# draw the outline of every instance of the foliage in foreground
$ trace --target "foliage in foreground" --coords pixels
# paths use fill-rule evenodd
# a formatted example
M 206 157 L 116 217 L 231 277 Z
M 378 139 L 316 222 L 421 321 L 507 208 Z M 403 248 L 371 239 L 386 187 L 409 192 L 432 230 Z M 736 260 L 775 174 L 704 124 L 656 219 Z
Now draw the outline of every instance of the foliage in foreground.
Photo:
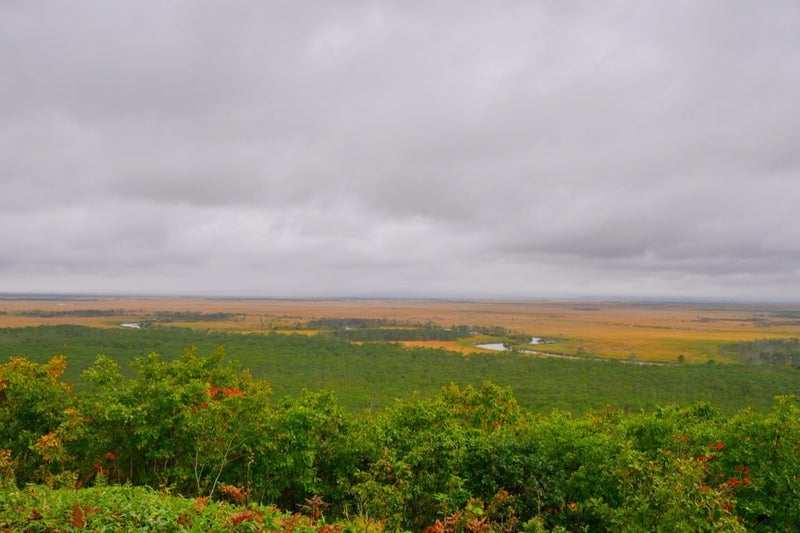
M 309 519 L 295 518 L 272 507 L 232 505 L 203 498 L 189 499 L 157 492 L 145 487 L 117 486 L 105 486 L 82 489 L 52 489 L 42 486 L 31 486 L 21 490 L 8 490 L 3 492 L 3 501 L 0 505 L 0 530 L 27 531 L 198 531 L 279 531 L 291 522 L 295 525 L 312 525 Z
M 532 414 L 520 408 L 510 390 L 487 383 L 480 387 L 445 387 L 434 398 L 410 397 L 378 411 L 350 414 L 328 393 L 305 393 L 295 398 L 273 399 L 269 386 L 229 363 L 221 349 L 204 358 L 191 349 L 172 362 L 153 354 L 135 360 L 133 377 L 125 377 L 114 360 L 101 356 L 85 375 L 95 389 L 75 395 L 61 379 L 67 362 L 58 356 L 45 365 L 17 358 L 0 367 L 0 529 L 71 530 L 92 522 L 92 528 L 148 528 L 168 524 L 176 529 L 307 530 L 315 529 L 466 531 L 745 531 L 800 531 L 800 409 L 795 397 L 778 398 L 769 414 L 742 411 L 729 418 L 707 403 L 630 414 L 607 408 L 577 418 L 567 413 Z

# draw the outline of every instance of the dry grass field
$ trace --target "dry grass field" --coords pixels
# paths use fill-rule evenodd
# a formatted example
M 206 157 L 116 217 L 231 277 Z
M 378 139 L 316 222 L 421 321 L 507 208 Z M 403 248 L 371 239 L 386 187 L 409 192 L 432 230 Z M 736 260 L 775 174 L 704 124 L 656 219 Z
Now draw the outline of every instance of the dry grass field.
M 675 361 L 678 355 L 683 355 L 687 361 L 702 362 L 717 357 L 717 347 L 722 343 L 773 337 L 800 337 L 800 306 L 594 302 L 561 301 L 517 302 L 400 300 L 258 300 L 236 299 L 91 297 L 86 298 L 36 299 L 0 298 L 0 327 L 16 327 L 49 324 L 73 324 L 100 327 L 120 327 L 121 323 L 141 321 L 158 313 L 227 313 L 233 315 L 222 320 L 171 321 L 170 325 L 236 331 L 278 331 L 289 332 L 313 319 L 328 318 L 380 318 L 442 325 L 501 326 L 515 332 L 558 340 L 548 350 L 565 353 L 584 353 L 589 356 L 656 361 Z M 468 342 L 431 342 L 424 344 L 463 352 L 478 351 Z M 106 316 L 80 316 L 84 313 L 97 315 L 101 310 Z

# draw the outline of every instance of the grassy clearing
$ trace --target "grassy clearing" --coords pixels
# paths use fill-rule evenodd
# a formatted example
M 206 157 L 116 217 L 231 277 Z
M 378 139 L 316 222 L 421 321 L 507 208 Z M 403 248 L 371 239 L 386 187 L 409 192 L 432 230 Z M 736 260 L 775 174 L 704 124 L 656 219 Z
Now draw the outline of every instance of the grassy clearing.
M 463 354 L 482 353 L 497 353 L 489 350 L 476 347 L 474 341 L 470 339 L 465 339 L 454 341 L 403 341 L 399 343 L 410 348 L 423 348 L 442 349 Z
M 419 347 L 424 348 L 442 349 L 463 354 L 498 354 L 498 351 L 477 347 L 478 344 L 498 342 L 498 338 L 484 335 L 470 336 L 472 337 L 458 339 L 454 341 L 403 341 L 399 343 L 405 346 L 411 348 Z

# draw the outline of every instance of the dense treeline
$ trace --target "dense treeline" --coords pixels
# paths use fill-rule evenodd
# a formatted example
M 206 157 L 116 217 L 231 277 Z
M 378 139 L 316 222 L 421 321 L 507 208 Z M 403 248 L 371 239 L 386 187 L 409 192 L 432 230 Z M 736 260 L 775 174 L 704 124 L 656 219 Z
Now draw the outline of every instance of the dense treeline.
M 124 316 L 131 313 L 122 309 L 88 309 L 66 310 L 47 310 L 35 309 L 21 311 L 19 314 L 23 316 L 29 316 L 43 318 L 68 317 L 103 317 Z
M 206 321 L 210 322 L 217 321 L 227 321 L 232 320 L 242 316 L 234 313 L 220 312 L 209 313 L 193 311 L 157 311 L 149 318 L 145 319 L 144 325 L 148 325 L 154 322 L 172 322 L 176 321 L 183 322 L 195 322 Z
M 800 369 L 800 339 L 794 338 L 776 338 L 774 339 L 762 339 L 725 344 L 720 347 L 720 351 L 724 356 L 734 358 L 749 363 L 757 364 L 788 365 Z
M 153 354 L 134 359 L 131 377 L 124 376 L 115 360 L 101 356 L 83 374 L 94 389 L 76 393 L 61 379 L 67 363 L 62 356 L 41 364 L 15 357 L 0 367 L 0 528 L 47 529 L 42 508 L 54 493 L 23 487 L 32 483 L 53 488 L 104 487 L 108 484 L 157 487 L 172 494 L 193 498 L 203 508 L 216 500 L 234 498 L 251 513 L 237 523 L 267 530 L 265 504 L 292 511 L 305 508 L 320 526 L 322 513 L 341 524 L 370 523 L 375 530 L 486 531 L 718 531 L 799 531 L 800 409 L 796 396 L 778 398 L 770 411 L 761 414 L 746 410 L 728 417 L 706 402 L 686 407 L 668 406 L 637 414 L 606 408 L 577 417 L 558 411 L 545 415 L 522 410 L 509 389 L 486 383 L 477 387 L 448 385 L 431 398 L 410 396 L 383 409 L 353 413 L 342 408 L 330 392 L 305 392 L 295 397 L 276 398 L 266 382 L 255 379 L 228 360 L 220 348 L 207 357 L 190 348 L 171 362 Z M 101 511 L 79 500 L 65 521 L 86 522 L 86 515 Z M 183 504 L 177 522 L 200 528 L 201 512 L 191 514 Z
M 310 320 L 305 327 L 312 330 L 322 330 L 322 334 L 335 336 L 354 341 L 396 341 L 419 340 L 453 340 L 478 335 L 485 335 L 503 337 L 510 334 L 506 329 L 498 326 L 481 326 L 455 325 L 448 327 L 443 327 L 429 322 L 424 324 L 417 322 L 402 321 L 390 319 L 352 318 L 323 318 Z
M 188 322 L 211 321 L 224 321 L 233 320 L 240 316 L 234 313 L 220 312 L 209 313 L 193 311 L 158 311 L 143 320 L 146 325 L 155 322 L 168 322 L 177 321 Z M 123 317 L 138 314 L 124 309 L 83 309 L 51 310 L 33 309 L 20 311 L 19 315 L 43 318 L 72 317 Z
M 391 327 L 386 326 L 378 327 L 344 327 L 334 328 L 321 332 L 320 335 L 332 336 L 358 342 L 381 341 L 426 341 L 430 340 L 443 341 L 451 341 L 481 335 L 493 337 L 518 343 L 526 344 L 530 343 L 531 336 L 518 334 L 513 335 L 503 328 L 460 325 L 456 325 L 448 327 L 443 327 L 431 324 L 413 326 Z
M 408 341 L 421 340 L 454 341 L 460 338 L 468 337 L 475 334 L 469 326 L 456 326 L 445 328 L 431 325 L 429 326 L 396 328 L 390 327 L 368 328 L 343 328 L 330 330 L 324 334 L 352 341 L 364 342 L 369 341 Z
M 418 326 L 421 324 L 401 321 L 394 319 L 372 318 L 364 318 L 353 317 L 349 318 L 326 318 L 312 319 L 308 321 L 306 327 L 313 330 L 322 330 L 352 328 L 375 328 L 389 326 Z
M 800 370 L 787 367 L 731 365 L 672 365 L 662 366 L 536 357 L 511 352 L 463 355 L 439 349 L 418 348 L 410 349 L 391 343 L 354 344 L 345 340 L 316 335 L 240 334 L 180 328 L 153 327 L 146 330 L 100 329 L 75 326 L 43 326 L 26 328 L 0 329 L 0 362 L 16 355 L 41 363 L 47 362 L 54 354 L 64 354 L 70 362 L 62 378 L 81 390 L 87 387 L 82 374 L 100 354 L 113 356 L 126 376 L 132 375 L 129 365 L 135 358 L 157 351 L 169 359 L 181 354 L 186 346 L 196 346 L 200 353 L 209 353 L 221 346 L 257 378 L 268 379 L 277 396 L 298 395 L 303 389 L 335 391 L 343 408 L 355 410 L 388 406 L 394 398 L 407 397 L 416 391 L 428 398 L 450 383 L 478 386 L 485 380 L 513 388 L 517 399 L 524 408 L 546 413 L 555 408 L 581 413 L 589 409 L 610 406 L 633 411 L 671 403 L 685 406 L 698 401 L 711 401 L 724 413 L 733 413 L 745 407 L 764 412 L 770 408 L 773 396 L 800 392 Z

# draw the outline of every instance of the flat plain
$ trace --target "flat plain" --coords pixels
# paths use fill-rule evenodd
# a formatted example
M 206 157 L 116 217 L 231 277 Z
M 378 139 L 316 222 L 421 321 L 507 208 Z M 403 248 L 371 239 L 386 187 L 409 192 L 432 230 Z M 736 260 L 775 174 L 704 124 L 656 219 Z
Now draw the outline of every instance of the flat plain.
M 7 296 L 0 299 L 0 327 L 18 327 L 59 324 L 72 324 L 96 327 L 117 328 L 126 323 L 138 323 L 158 317 L 173 326 L 234 332 L 281 332 L 314 333 L 305 326 L 311 320 L 327 318 L 360 318 L 394 320 L 400 323 L 502 327 L 513 333 L 548 339 L 547 351 L 557 353 L 616 359 L 675 363 L 680 355 L 687 362 L 702 363 L 719 359 L 718 347 L 726 343 L 758 339 L 800 337 L 800 305 L 575 301 L 534 301 L 530 302 L 358 299 L 299 300 L 141 297 L 37 297 Z M 483 351 L 475 347 L 476 338 L 453 341 L 412 341 L 407 344 L 444 348 L 465 353 Z

